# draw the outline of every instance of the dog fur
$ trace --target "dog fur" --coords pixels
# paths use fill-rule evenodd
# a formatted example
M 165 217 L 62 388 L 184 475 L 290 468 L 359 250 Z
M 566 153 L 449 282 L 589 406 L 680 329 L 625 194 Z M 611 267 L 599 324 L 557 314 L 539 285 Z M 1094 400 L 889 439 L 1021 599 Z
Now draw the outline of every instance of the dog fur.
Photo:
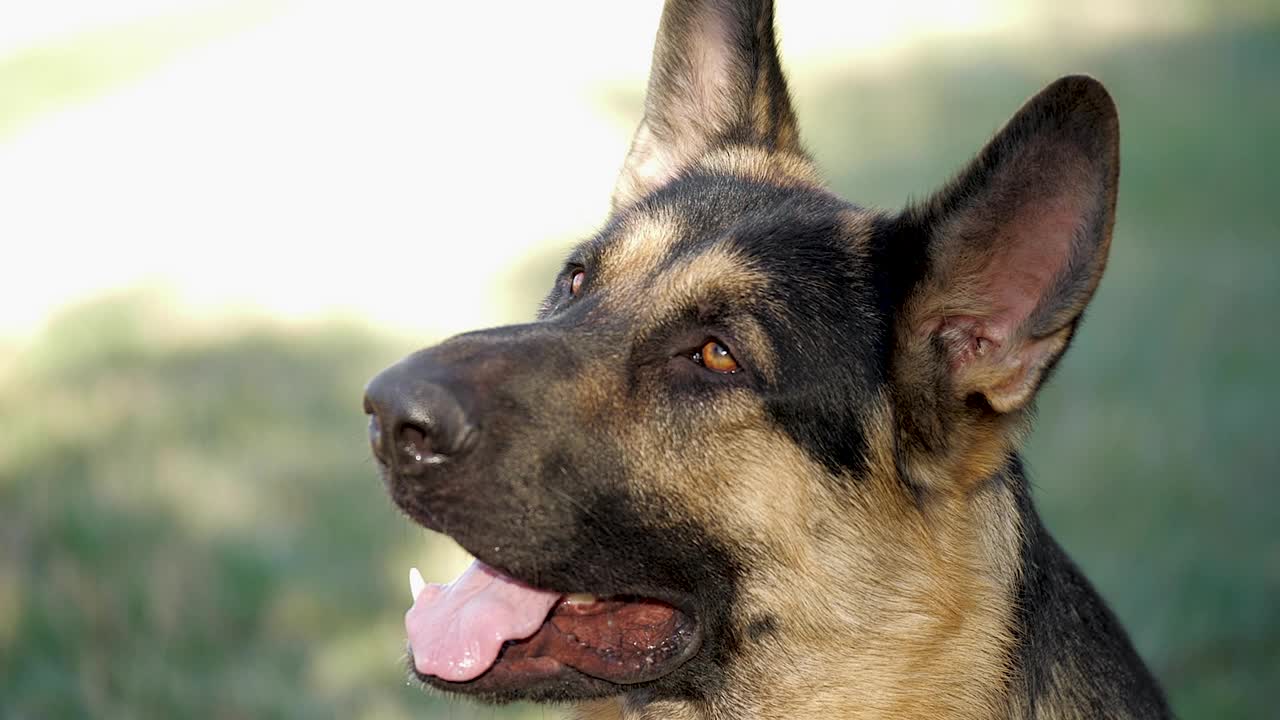
M 1105 268 L 1116 207 L 1119 128 L 1114 104 L 1102 85 L 1088 77 L 1063 77 L 1032 97 L 964 170 L 931 197 L 896 213 L 863 208 L 827 190 L 803 147 L 777 53 L 770 1 L 669 0 L 659 29 L 644 114 L 615 189 L 611 216 L 597 234 L 572 251 L 534 323 L 462 335 L 410 357 L 393 371 L 432 378 L 453 391 L 481 431 L 465 460 L 423 478 L 384 468 L 392 497 L 411 517 L 445 531 L 484 562 L 547 589 L 665 598 L 691 609 L 703 633 L 698 654 L 666 676 L 638 685 L 615 685 L 590 678 L 501 690 L 422 678 L 436 687 L 493 701 L 534 700 L 573 703 L 584 720 L 803 718 L 1158 718 L 1170 715 L 1161 691 L 1115 618 L 1042 525 L 1018 454 L 1037 391 L 1065 351 Z M 728 349 L 741 370 L 723 375 L 698 364 L 698 349 L 712 339 Z

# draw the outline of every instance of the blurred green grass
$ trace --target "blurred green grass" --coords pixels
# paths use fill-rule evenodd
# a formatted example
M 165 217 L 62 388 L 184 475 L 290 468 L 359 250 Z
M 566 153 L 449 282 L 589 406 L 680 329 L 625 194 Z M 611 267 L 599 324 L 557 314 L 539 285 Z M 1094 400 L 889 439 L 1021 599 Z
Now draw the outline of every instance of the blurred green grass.
M 256 324 L 232 335 L 191 332 L 164 314 L 165 299 L 143 293 L 108 299 L 68 311 L 32 346 L 0 363 L 0 717 L 551 717 L 544 708 L 495 711 L 432 698 L 405 683 L 400 621 L 407 599 L 402 570 L 442 546 L 399 518 L 388 504 L 368 460 L 360 388 L 375 371 L 427 340 L 386 337 L 347 324 L 301 329 Z M 1274 713 L 1266 688 L 1280 687 L 1280 509 L 1280 450 L 1272 417 L 1279 398 L 1280 214 L 1272 198 L 1280 148 L 1280 25 L 1141 40 L 1113 49 L 1042 48 L 1031 61 L 1015 50 L 937 48 L 885 73 L 838 72 L 793 81 L 808 141 L 838 189 L 859 201 L 892 208 L 940 183 L 1034 90 L 1063 72 L 1090 71 L 1108 83 L 1120 107 L 1123 136 L 1121 207 L 1110 267 L 1083 331 L 1040 401 L 1040 421 L 1027 456 L 1048 523 L 1118 611 L 1184 717 L 1257 718 Z M 550 276 L 551 254 L 534 249 L 513 294 L 512 318 L 529 317 Z M 634 89 L 612 95 L 627 123 L 638 117 L 638 95 Z
M 391 509 L 368 458 L 365 421 L 358 406 L 363 382 L 402 351 L 388 340 L 347 326 L 311 332 L 261 326 L 230 337 L 194 337 L 164 314 L 165 298 L 141 292 L 74 309 L 53 323 L 38 345 L 10 363 L 0 393 L 5 436 L 0 458 L 0 716 L 18 718 L 97 717 L 407 717 L 434 710 L 461 718 L 490 715 L 434 699 L 407 685 L 400 618 L 408 603 L 404 574 L 415 552 L 429 552 L 431 544 Z

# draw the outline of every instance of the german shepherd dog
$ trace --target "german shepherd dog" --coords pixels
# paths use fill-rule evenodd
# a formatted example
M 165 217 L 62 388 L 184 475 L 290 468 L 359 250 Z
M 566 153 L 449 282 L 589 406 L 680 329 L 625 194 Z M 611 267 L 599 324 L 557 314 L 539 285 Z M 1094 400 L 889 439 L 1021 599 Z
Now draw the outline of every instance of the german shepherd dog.
M 478 560 L 452 584 L 426 586 L 411 572 L 414 602 L 405 618 L 413 672 L 426 685 L 491 702 L 526 700 L 571 703 L 583 719 L 913 718 L 1070 718 L 1169 717 L 1165 699 L 1116 619 L 1039 521 L 1019 455 L 1037 391 L 1064 352 L 1104 271 L 1113 225 L 1118 179 L 1118 120 L 1108 92 L 1091 77 L 1063 77 L 1030 99 L 966 168 L 934 195 L 895 214 L 853 205 L 825 188 L 801 143 L 776 49 L 770 0 L 669 0 L 661 20 L 642 121 L 624 163 L 604 228 L 570 253 L 533 323 L 467 333 L 411 355 L 371 380 L 364 400 L 375 454 L 393 502 L 417 523 L 450 536 Z

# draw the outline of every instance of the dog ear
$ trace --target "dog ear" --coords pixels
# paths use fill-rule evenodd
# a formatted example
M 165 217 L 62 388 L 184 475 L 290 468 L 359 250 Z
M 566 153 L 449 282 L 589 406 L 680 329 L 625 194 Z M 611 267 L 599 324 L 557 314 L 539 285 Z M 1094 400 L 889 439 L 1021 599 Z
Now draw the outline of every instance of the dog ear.
M 966 169 L 927 202 L 907 209 L 898 219 L 900 228 L 917 241 L 895 251 L 916 256 L 916 280 L 905 297 L 897 319 L 896 382 L 900 392 L 915 396 L 912 404 L 949 403 L 951 407 L 1004 415 L 1026 407 L 1069 341 L 1105 267 L 1114 221 L 1119 163 L 1117 114 L 1108 92 L 1093 78 L 1076 76 L 1059 79 L 1026 103 Z M 931 426 L 928 417 L 912 419 L 918 430 Z M 934 418 L 956 410 L 935 406 Z
M 668 0 L 664 9 L 654 51 L 644 113 L 614 191 L 613 202 L 615 209 L 632 203 L 674 178 L 686 165 L 708 151 L 726 144 L 742 144 L 802 153 L 796 123 L 776 50 L 772 0 L 733 2 L 726 0 Z

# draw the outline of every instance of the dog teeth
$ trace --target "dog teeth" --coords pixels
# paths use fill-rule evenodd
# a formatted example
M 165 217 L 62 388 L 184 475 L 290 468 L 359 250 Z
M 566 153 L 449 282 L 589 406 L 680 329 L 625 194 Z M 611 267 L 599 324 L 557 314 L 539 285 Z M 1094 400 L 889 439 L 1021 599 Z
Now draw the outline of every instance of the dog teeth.
M 566 604 L 579 605 L 591 604 L 597 602 L 597 597 L 591 594 L 583 593 L 574 593 L 566 596 L 565 599 Z
M 412 599 L 416 601 L 419 594 L 425 589 L 427 584 L 424 579 L 418 568 L 412 567 L 409 572 L 409 583 Z

